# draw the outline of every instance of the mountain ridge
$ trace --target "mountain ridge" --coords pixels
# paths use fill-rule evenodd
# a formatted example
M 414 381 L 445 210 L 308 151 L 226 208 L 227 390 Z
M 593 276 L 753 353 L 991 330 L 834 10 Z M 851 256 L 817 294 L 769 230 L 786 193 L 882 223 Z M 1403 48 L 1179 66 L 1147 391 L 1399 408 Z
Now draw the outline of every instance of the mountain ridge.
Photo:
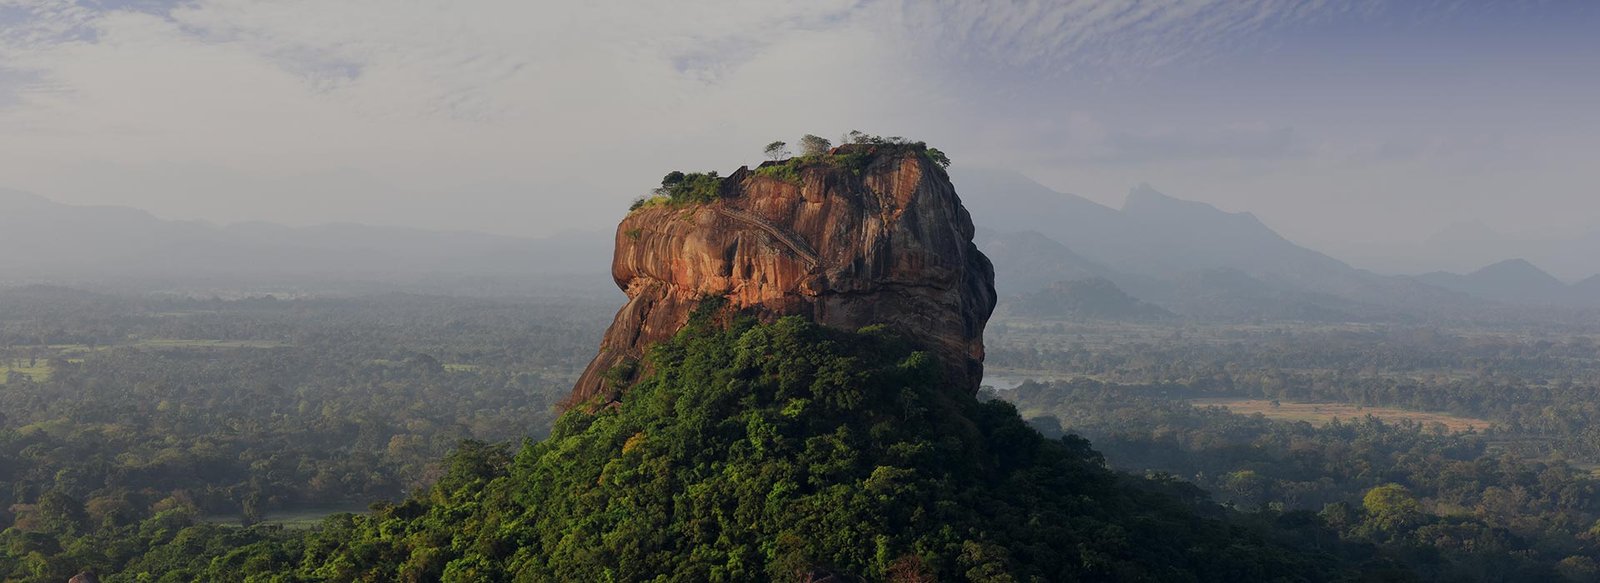
M 1466 274 L 1460 274 L 1441 271 L 1414 276 L 1420 281 L 1483 299 L 1514 304 L 1600 306 L 1600 295 L 1589 291 L 1589 280 L 1569 284 L 1552 275 L 1527 259 L 1511 258 L 1490 264 Z M 1599 276 L 1589 279 L 1600 280 Z
M 1095 264 L 1109 266 L 1117 273 L 1101 273 L 1135 296 L 1183 314 L 1184 310 L 1161 298 L 1176 297 L 1175 289 L 1185 281 L 1216 281 L 1193 274 L 1234 272 L 1274 287 L 1278 296 L 1298 295 L 1301 304 L 1315 297 L 1333 297 L 1351 305 L 1320 313 L 1327 315 L 1353 308 L 1361 312 L 1392 315 L 1398 310 L 1428 314 L 1464 307 L 1465 297 L 1406 277 L 1377 275 L 1351 266 L 1335 258 L 1297 244 L 1274 231 L 1252 213 L 1228 213 L 1208 204 L 1176 198 L 1143 183 L 1133 188 L 1120 211 L 1078 196 L 1054 191 L 1018 173 L 990 170 L 971 170 L 956 174 L 980 228 L 993 232 L 1034 231 Z M 1223 311 L 1238 317 L 1250 317 L 1237 308 L 1250 308 L 1250 302 L 1235 302 L 1235 307 Z M 1001 280 L 1005 293 L 1025 293 L 1036 289 L 1004 289 L 1009 277 Z M 1018 258 L 1000 254 L 1001 263 Z
M 575 233 L 537 239 L 463 231 L 438 231 L 407 227 L 336 223 L 296 227 L 254 220 L 217 226 L 206 222 L 163 219 L 139 208 L 105 205 L 85 206 L 60 203 L 35 194 L 0 188 L 0 245 L 14 251 L 0 257 L 0 269 L 7 278 L 23 280 L 64 280 L 126 278 L 202 279 L 223 276 L 279 277 L 334 276 L 366 278 L 436 274 L 518 276 L 541 274 L 598 272 L 592 267 L 607 248 L 601 236 Z

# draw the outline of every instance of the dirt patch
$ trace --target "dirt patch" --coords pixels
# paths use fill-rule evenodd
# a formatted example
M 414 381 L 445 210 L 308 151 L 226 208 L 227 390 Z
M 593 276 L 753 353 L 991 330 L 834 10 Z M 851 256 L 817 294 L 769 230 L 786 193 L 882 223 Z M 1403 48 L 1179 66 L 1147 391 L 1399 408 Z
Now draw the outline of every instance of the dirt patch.
M 1212 398 L 1190 400 L 1194 406 L 1220 406 L 1236 414 L 1249 415 L 1259 413 L 1270 419 L 1290 421 L 1304 421 L 1320 426 L 1328 423 L 1335 419 L 1353 420 L 1371 416 L 1387 422 L 1410 420 L 1424 425 L 1443 424 L 1450 432 L 1462 432 L 1470 430 L 1482 431 L 1492 425 L 1489 421 L 1440 413 L 1414 411 L 1396 408 L 1372 407 L 1338 403 L 1308 403 L 1279 401 L 1275 406 L 1271 400 L 1226 398 Z

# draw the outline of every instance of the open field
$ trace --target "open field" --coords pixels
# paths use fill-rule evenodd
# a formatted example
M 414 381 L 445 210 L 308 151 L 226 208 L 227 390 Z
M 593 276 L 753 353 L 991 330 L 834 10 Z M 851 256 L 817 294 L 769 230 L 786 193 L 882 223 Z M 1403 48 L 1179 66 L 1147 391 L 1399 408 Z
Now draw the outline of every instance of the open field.
M 1025 369 L 993 367 L 985 369 L 985 374 L 982 384 L 991 386 L 1002 391 L 1012 389 L 1026 381 L 1047 382 L 1068 382 L 1080 379 L 1107 380 L 1099 376 L 1037 369 Z
M 1371 407 L 1338 403 L 1303 403 L 1280 401 L 1275 407 L 1272 401 L 1260 399 L 1222 398 L 1208 398 L 1189 401 L 1196 406 L 1216 406 L 1225 408 L 1234 413 L 1245 415 L 1261 414 L 1269 419 L 1291 421 L 1304 421 L 1317 425 L 1323 425 L 1335 419 L 1350 420 L 1371 416 L 1387 422 L 1409 420 L 1426 425 L 1443 424 L 1450 432 L 1461 432 L 1471 430 L 1481 431 L 1491 426 L 1490 421 L 1438 413 L 1413 411 L 1395 408 Z
M 35 366 L 28 366 L 24 363 L 20 365 L 13 366 L 12 364 L 0 364 L 0 385 L 4 385 L 12 372 L 24 374 L 31 376 L 34 381 L 42 382 L 48 378 L 51 370 L 42 358 Z
M 350 503 L 350 504 L 319 506 L 297 509 L 290 509 L 267 512 L 260 524 L 267 526 L 278 526 L 292 530 L 303 530 L 318 526 L 329 516 L 348 513 L 359 514 L 368 512 L 368 505 Z M 217 524 L 232 525 L 239 524 L 240 517 L 236 515 L 218 514 L 202 516 L 201 521 Z

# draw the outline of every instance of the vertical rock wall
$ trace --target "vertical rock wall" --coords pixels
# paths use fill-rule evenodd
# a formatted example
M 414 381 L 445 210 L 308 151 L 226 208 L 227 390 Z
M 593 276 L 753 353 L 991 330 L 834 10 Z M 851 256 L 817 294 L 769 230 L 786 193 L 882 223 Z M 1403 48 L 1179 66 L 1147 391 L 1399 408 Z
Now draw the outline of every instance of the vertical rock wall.
M 853 154 L 858 167 L 823 161 L 800 166 L 798 183 L 741 169 L 724 180 L 718 200 L 709 203 L 647 207 L 630 213 L 618 226 L 612 276 L 629 298 L 604 336 L 598 353 L 575 387 L 568 404 L 614 399 L 617 389 L 603 377 L 617 365 L 642 358 L 647 346 L 668 338 L 681 329 L 704 298 L 723 297 L 722 310 L 752 314 L 765 320 L 798 314 L 825 325 L 848 329 L 882 323 L 936 354 L 946 366 L 946 380 L 976 391 L 982 376 L 983 329 L 995 305 L 992 264 L 973 244 L 974 225 L 944 171 L 913 147 L 852 145 L 836 148 L 834 161 Z

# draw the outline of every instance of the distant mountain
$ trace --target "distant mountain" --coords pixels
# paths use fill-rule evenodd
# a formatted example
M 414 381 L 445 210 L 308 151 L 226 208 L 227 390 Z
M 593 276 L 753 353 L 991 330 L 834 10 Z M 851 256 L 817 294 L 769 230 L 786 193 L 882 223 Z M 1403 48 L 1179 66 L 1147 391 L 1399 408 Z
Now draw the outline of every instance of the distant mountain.
M 980 170 L 958 172 L 956 181 L 977 225 L 998 232 L 1035 231 L 1059 242 L 1078 253 L 1123 272 L 1167 278 L 1188 271 L 1221 268 L 1237 269 L 1254 274 L 1276 274 L 1288 277 L 1332 271 L 1355 271 L 1333 258 L 1299 246 L 1281 237 L 1249 213 L 1227 213 L 1207 204 L 1173 198 L 1143 184 L 1131 190 L 1122 209 L 1116 210 L 1075 195 L 1053 191 L 1017 173 Z
M 996 287 L 1013 316 L 1079 319 L 1148 320 L 1182 316 L 1207 320 L 1242 321 L 1266 319 L 1327 322 L 1340 321 L 1364 321 L 1402 317 L 1398 311 L 1321 293 L 1270 283 L 1231 268 L 1196 269 L 1165 278 L 1123 273 L 1075 253 L 1062 244 L 1035 232 L 1003 233 L 980 231 L 977 242 L 996 267 Z
M 163 220 L 138 209 L 109 206 L 78 206 L 62 204 L 31 194 L 0 189 L 0 265 L 0 279 L 7 281 L 98 281 L 135 279 L 173 281 L 212 280 L 231 277 L 383 280 L 393 278 L 493 276 L 519 278 L 591 272 L 609 256 L 610 237 L 599 235 L 572 235 L 546 239 L 531 239 L 466 232 L 445 232 L 351 224 L 335 224 L 298 228 L 266 223 L 241 223 L 222 227 L 200 222 Z
M 1080 255 L 1061 243 L 1034 231 L 1010 232 L 1003 233 L 981 229 L 976 238 L 977 245 L 993 262 L 996 272 L 996 289 L 1003 296 L 1036 291 L 1056 282 L 1094 278 L 1120 277 L 1114 270 Z
M 1346 275 L 1356 271 L 1337 260 L 1288 241 L 1249 213 L 1227 213 L 1205 203 L 1180 200 L 1161 193 L 1147 185 L 1141 185 L 1130 191 L 1121 213 L 1125 220 L 1125 232 L 1140 238 L 1142 244 L 1128 248 L 1129 255 L 1120 260 L 1150 275 L 1173 274 L 1187 271 L 1226 268 L 1271 278 L 1287 278 L 1297 282 L 1312 283 L 1333 274 Z
M 1055 192 L 1017 173 L 987 170 L 958 171 L 955 179 L 978 227 L 997 233 L 1032 231 L 1061 244 L 1090 263 L 1106 266 L 1115 273 L 1100 273 L 1134 295 L 1178 311 L 1172 303 L 1155 299 L 1172 296 L 1171 287 L 1180 280 L 1196 281 L 1195 273 L 1242 275 L 1282 296 L 1297 294 L 1304 300 L 1324 299 L 1377 307 L 1429 311 L 1461 303 L 1463 297 L 1405 277 L 1382 276 L 1354 268 L 1338 260 L 1290 242 L 1249 213 L 1229 213 L 1204 203 L 1176 199 L 1143 184 L 1131 190 L 1122 209 L 1113 209 L 1075 195 Z M 997 254 L 997 270 L 1004 269 L 1005 254 Z
M 1406 259 L 1413 262 L 1429 262 L 1439 271 L 1465 271 L 1480 267 L 1500 258 L 1519 255 L 1526 250 L 1527 242 L 1518 240 L 1496 230 L 1482 221 L 1452 223 L 1430 236 L 1415 248 L 1407 250 L 1406 255 L 1414 256 Z
M 1568 239 L 1559 239 L 1544 247 L 1543 252 L 1536 256 L 1541 264 L 1556 270 L 1557 274 L 1570 278 L 1581 277 L 1585 274 L 1594 274 L 1600 271 L 1600 228 L 1594 228 L 1582 235 Z
M 1351 322 L 1406 319 L 1408 315 L 1395 309 L 1354 301 L 1328 294 L 1291 288 L 1266 282 L 1234 269 L 1219 268 L 1188 272 L 1176 278 L 1125 287 L 1132 293 L 1164 308 L 1196 319 L 1230 321 L 1279 320 L 1314 322 Z
M 979 227 L 999 232 L 1033 231 L 1055 239 L 1082 253 L 1092 256 L 1106 255 L 1105 250 L 1122 246 L 1123 237 L 1119 228 L 1123 220 L 1120 212 L 1080 196 L 1054 191 L 1018 173 L 1006 171 L 958 168 L 952 170 L 952 180 L 962 195 L 962 201 Z M 1064 231 L 1078 231 L 1071 236 L 1062 236 Z
M 1600 273 L 1574 284 L 1570 287 L 1580 304 L 1600 306 Z
M 1600 306 L 1600 301 L 1584 301 L 1599 299 L 1593 296 L 1586 298 L 1582 297 L 1583 286 L 1591 284 L 1568 285 L 1526 260 L 1518 258 L 1498 262 L 1464 275 L 1445 272 L 1437 272 L 1416 276 L 1419 281 L 1484 299 L 1516 304 L 1559 304 L 1592 303 Z
M 1362 248 L 1349 254 L 1351 258 L 1374 268 L 1393 273 L 1413 273 L 1437 271 L 1465 273 L 1482 266 L 1510 257 L 1520 257 L 1538 265 L 1545 271 L 1565 280 L 1586 277 L 1600 271 L 1600 228 L 1590 228 L 1587 232 L 1571 233 L 1507 233 L 1501 232 L 1480 221 L 1451 224 L 1417 244 L 1405 247 L 1399 254 L 1392 246 Z
M 1174 317 L 1172 313 L 1157 306 L 1139 300 L 1129 295 L 1109 280 L 1101 277 L 1055 282 L 1038 291 L 1023 295 L 1007 302 L 1011 315 L 1050 319 L 1156 320 Z

